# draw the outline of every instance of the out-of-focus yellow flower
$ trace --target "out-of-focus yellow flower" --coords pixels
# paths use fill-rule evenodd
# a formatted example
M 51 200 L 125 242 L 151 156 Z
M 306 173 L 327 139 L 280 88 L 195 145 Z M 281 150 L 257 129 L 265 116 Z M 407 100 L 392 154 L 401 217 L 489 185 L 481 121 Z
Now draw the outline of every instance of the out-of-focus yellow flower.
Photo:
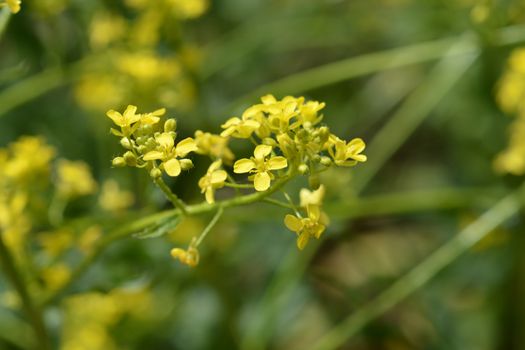
M 209 5 L 207 0 L 166 0 L 168 5 L 172 6 L 174 14 L 179 18 L 184 19 L 190 19 L 198 17 L 202 15 L 207 9 Z
M 103 183 L 101 193 L 99 197 L 99 203 L 101 207 L 105 210 L 113 212 L 117 212 L 125 209 L 129 207 L 133 204 L 134 200 L 133 192 L 125 191 L 121 190 L 118 183 L 114 180 L 107 180 Z
M 93 253 L 96 244 L 99 239 L 102 235 L 102 230 L 99 226 L 91 226 L 86 229 L 79 237 L 77 245 L 80 251 L 86 255 L 89 255 Z
M 57 169 L 57 190 L 60 195 L 66 198 L 70 198 L 92 194 L 96 190 L 97 185 L 91 174 L 90 170 L 87 164 L 81 161 L 69 161 L 64 159 L 58 160 Z
M 319 207 L 322 206 L 323 199 L 325 194 L 325 187 L 324 185 L 320 185 L 318 189 L 314 191 L 310 191 L 310 190 L 305 188 L 301 189 L 299 194 L 300 198 L 300 206 L 304 208 L 305 208 L 309 205 L 314 205 Z
M 71 247 L 73 240 L 73 233 L 66 229 L 62 229 L 53 232 L 39 233 L 38 240 L 43 249 L 50 257 L 55 258 Z
M 1 4 L 0 5 L 7 5 L 12 13 L 16 14 L 17 13 L 21 10 L 21 0 L 5 0 L 5 3 Z
M 368 159 L 365 155 L 359 154 L 364 150 L 366 146 L 363 140 L 359 138 L 355 138 L 347 143 L 343 140 L 339 139 L 336 135 L 331 135 L 329 143 L 330 143 L 329 152 L 333 159 L 335 164 L 339 166 L 353 166 L 360 162 L 364 162 Z
M 210 165 L 208 169 L 206 174 L 199 180 L 198 184 L 201 189 L 201 193 L 205 193 L 205 198 L 208 203 L 214 203 L 214 194 L 215 190 L 224 187 L 225 182 L 227 178 L 227 174 L 225 170 L 220 169 L 222 163 L 221 160 L 217 160 Z
M 195 141 L 197 148 L 196 153 L 200 154 L 207 155 L 215 159 L 220 159 L 226 164 L 231 164 L 235 158 L 235 156 L 228 146 L 228 138 L 222 136 L 199 130 L 195 131 Z
M 41 276 L 43 280 L 46 287 L 50 290 L 56 290 L 60 288 L 66 284 L 69 280 L 71 276 L 71 269 L 66 265 L 62 263 L 59 263 L 46 268 L 41 271 Z
M 234 165 L 234 173 L 256 173 L 253 177 L 254 187 L 257 191 L 265 191 L 270 187 L 271 181 L 274 177 L 273 173 L 270 171 L 286 168 L 288 164 L 286 158 L 281 156 L 276 156 L 268 157 L 272 151 L 272 147 L 267 145 L 258 145 L 254 151 L 254 156 L 249 159 L 245 158 L 236 161 Z
M 112 75 L 100 73 L 91 73 L 88 75 L 83 76 L 75 86 L 74 90 L 75 98 L 83 107 L 91 110 L 102 111 L 107 110 L 109 107 L 121 104 L 121 101 L 124 101 L 127 91 L 121 84 L 118 84 L 119 79 Z
M 90 26 L 89 37 L 91 46 L 96 49 L 101 49 L 122 38 L 126 32 L 126 22 L 122 17 L 107 13 L 99 13 L 94 16 Z
M 249 119 L 243 120 L 236 117 L 232 117 L 220 126 L 225 129 L 220 135 L 224 137 L 228 137 L 230 136 L 238 138 L 250 138 L 254 131 L 260 127 L 260 123 L 254 120 Z
M 304 249 L 311 237 L 319 239 L 326 227 L 321 219 L 321 213 L 319 207 L 315 205 L 307 205 L 307 212 L 308 216 L 306 218 L 302 218 L 289 214 L 285 216 L 284 222 L 287 228 L 297 234 L 297 245 L 300 250 Z
M 174 78 L 180 74 L 181 68 L 179 64 L 175 59 L 163 58 L 152 52 L 147 51 L 145 52 L 139 52 L 123 53 L 119 56 L 117 66 L 120 71 L 133 77 L 141 82 L 145 81 L 154 82 L 159 79 L 165 80 L 167 79 Z
M 4 174 L 13 181 L 18 182 L 24 182 L 33 179 L 37 179 L 48 174 L 51 159 L 55 156 L 55 151 L 53 147 L 47 145 L 41 137 L 26 136 L 20 138 L 9 146 L 11 157 L 5 164 Z
M 194 267 L 198 265 L 199 261 L 199 254 L 198 250 L 194 247 L 191 246 L 186 250 L 179 248 L 173 248 L 171 251 L 171 256 L 175 259 L 179 260 L 182 263 L 191 267 Z
M 184 157 L 191 152 L 195 152 L 196 148 L 195 141 L 191 138 L 182 139 L 175 147 L 174 133 L 165 132 L 155 136 L 155 138 L 157 145 L 156 149 L 145 154 L 143 158 L 145 161 L 160 160 L 162 161 L 161 165 L 168 175 L 174 177 L 178 176 L 181 172 L 182 168 L 181 161 L 192 162 L 188 159 L 179 159 L 179 157 Z

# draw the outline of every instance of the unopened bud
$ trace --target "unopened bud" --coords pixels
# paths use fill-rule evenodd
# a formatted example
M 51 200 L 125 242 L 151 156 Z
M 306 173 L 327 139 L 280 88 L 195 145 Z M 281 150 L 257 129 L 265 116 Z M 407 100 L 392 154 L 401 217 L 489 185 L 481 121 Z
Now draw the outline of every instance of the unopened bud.
M 325 166 L 329 166 L 333 163 L 332 162 L 331 158 L 327 157 L 328 156 L 325 156 L 321 157 L 320 163 Z
M 112 161 L 112 166 L 115 167 L 122 167 L 126 166 L 126 163 L 123 157 L 115 157 Z
M 304 175 L 305 174 L 309 171 L 309 167 L 305 164 L 304 163 L 299 165 L 298 170 L 300 173 Z
M 123 158 L 127 166 L 136 166 L 137 162 L 136 156 L 130 151 L 128 151 L 124 154 Z
M 192 168 L 193 168 L 194 165 L 190 159 L 181 159 L 179 160 L 181 167 L 181 169 L 184 170 L 188 170 Z
M 164 131 L 167 132 L 175 131 L 177 126 L 176 120 L 174 119 L 167 119 L 164 124 Z
M 122 139 L 121 137 L 120 143 L 123 148 L 128 149 L 128 150 L 132 148 L 132 144 L 128 137 L 124 137 Z
M 162 173 L 160 169 L 156 168 L 154 168 L 150 170 L 150 176 L 154 179 L 161 177 Z

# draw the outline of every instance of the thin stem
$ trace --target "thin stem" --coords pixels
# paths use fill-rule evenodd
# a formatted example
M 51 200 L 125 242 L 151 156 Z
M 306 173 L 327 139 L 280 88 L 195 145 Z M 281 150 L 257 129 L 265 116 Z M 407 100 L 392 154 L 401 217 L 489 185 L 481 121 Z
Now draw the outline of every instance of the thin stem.
M 38 340 L 37 349 L 49 349 L 49 340 L 43 319 L 42 313 L 33 300 L 23 279 L 10 252 L 3 239 L 3 235 L 0 231 L 0 260 L 2 264 L 2 267 L 7 277 L 10 281 L 13 287 L 17 292 L 22 302 L 22 305 L 35 333 L 35 335 Z
M 182 215 L 187 216 L 188 214 L 187 207 L 185 203 L 174 194 L 171 190 L 166 184 L 162 178 L 163 177 L 159 177 L 154 180 L 154 181 L 157 186 L 161 189 L 170 201 L 171 201 L 173 205 L 181 211 Z
M 299 217 L 303 217 L 302 216 L 299 211 L 297 207 L 294 203 L 290 196 L 289 195 L 286 191 L 283 190 L 281 191 L 287 200 L 297 216 Z
M 237 183 L 231 174 L 227 172 L 227 177 L 231 184 L 237 184 Z M 237 188 L 234 187 L 235 191 L 236 196 L 237 195 L 241 195 L 241 191 Z
M 478 219 L 452 238 L 421 263 L 405 275 L 397 280 L 377 297 L 366 304 L 348 317 L 317 342 L 311 349 L 316 350 L 330 350 L 340 348 L 346 340 L 356 334 L 368 323 L 395 305 L 421 287 L 457 258 L 485 237 L 494 229 L 517 213 L 521 206 L 519 195 L 524 193 L 517 191 L 506 196 L 482 215 Z
M 215 226 L 219 219 L 222 215 L 224 211 L 223 207 L 219 205 L 217 212 L 198 238 L 196 242 L 195 243 L 195 247 L 198 247 L 212 229 Z
M 228 187 L 239 189 L 252 189 L 255 187 L 251 184 L 239 184 L 235 183 L 225 182 L 225 186 Z
M 263 201 L 281 207 L 288 209 L 294 210 L 295 209 L 294 206 L 291 205 L 287 203 L 271 198 L 264 198 Z

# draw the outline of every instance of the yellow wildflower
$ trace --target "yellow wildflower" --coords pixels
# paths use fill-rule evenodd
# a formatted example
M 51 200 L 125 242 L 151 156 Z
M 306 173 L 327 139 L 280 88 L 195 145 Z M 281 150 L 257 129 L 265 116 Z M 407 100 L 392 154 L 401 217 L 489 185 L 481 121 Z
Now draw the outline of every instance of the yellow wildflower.
M 123 114 L 120 113 L 114 110 L 110 110 L 105 114 L 111 119 L 112 119 L 115 124 L 123 129 L 129 129 L 131 125 L 135 123 L 140 120 L 140 115 L 136 114 L 137 107 L 129 104 Z M 122 135 L 117 135 L 120 136 Z
M 307 218 L 303 218 L 288 214 L 285 217 L 284 222 L 286 227 L 297 234 L 297 245 L 300 250 L 304 249 L 311 237 L 320 238 L 326 227 L 322 222 L 319 206 L 313 205 L 307 205 Z
M 195 131 L 195 141 L 197 148 L 195 153 L 201 154 L 208 155 L 216 159 L 220 159 L 226 164 L 231 164 L 235 158 L 235 156 L 228 146 L 228 138 L 222 136 L 199 130 Z
M 90 172 L 88 165 L 81 161 L 70 161 L 62 159 L 58 161 L 57 170 L 57 188 L 58 192 L 61 196 L 69 198 L 79 196 L 87 195 L 93 193 L 96 189 L 97 185 Z
M 255 131 L 260 127 L 260 123 L 254 120 L 248 119 L 241 119 L 236 117 L 232 117 L 223 124 L 221 126 L 224 130 L 220 135 L 224 137 L 232 136 L 238 138 L 250 138 L 254 131 Z
M 171 255 L 174 259 L 178 259 L 181 263 L 185 264 L 191 267 L 194 267 L 198 265 L 199 259 L 199 254 L 198 250 L 194 247 L 191 246 L 186 250 L 179 248 L 173 248 L 171 251 Z
M 198 184 L 201 189 L 201 193 L 205 193 L 205 198 L 208 203 L 214 203 L 214 194 L 215 190 L 223 187 L 225 182 L 227 178 L 227 174 L 225 170 L 220 169 L 222 163 L 221 160 L 217 160 L 210 165 L 206 174 L 199 180 Z
M 57 231 L 39 234 L 38 240 L 43 249 L 50 257 L 55 258 L 57 257 L 71 247 L 73 240 L 73 234 L 70 230 L 62 229 Z
M 286 158 L 281 156 L 276 156 L 268 157 L 272 151 L 272 147 L 268 145 L 258 145 L 254 151 L 254 156 L 249 159 L 246 158 L 236 161 L 234 165 L 234 173 L 255 173 L 253 178 L 254 186 L 257 191 L 264 191 L 268 189 L 274 176 L 271 171 L 285 168 L 288 166 Z
M 60 288 L 68 282 L 71 276 L 71 270 L 66 264 L 60 263 L 55 265 L 48 267 L 41 271 L 40 275 L 42 278 L 44 283 L 49 290 L 56 290 Z
M 106 13 L 96 13 L 93 17 L 93 19 L 90 25 L 89 34 L 90 45 L 96 49 L 103 48 L 120 39 L 126 34 L 126 22 L 122 17 Z
M 12 156 L 5 164 L 4 174 L 12 180 L 18 182 L 40 178 L 43 174 L 47 174 L 49 171 L 49 165 L 51 160 L 54 156 L 55 152 L 54 148 L 47 145 L 41 137 L 27 136 L 20 138 L 9 146 Z
M 161 108 L 149 113 L 146 113 L 140 114 L 140 121 L 141 125 L 153 125 L 159 122 L 160 121 L 160 117 L 164 115 L 166 111 L 166 109 L 165 108 Z
M 174 133 L 165 132 L 154 136 L 157 143 L 156 149 L 145 154 L 143 158 L 145 161 L 158 160 L 162 161 L 161 165 L 169 176 L 175 177 L 179 175 L 182 169 L 181 160 L 192 162 L 188 159 L 178 159 L 178 157 L 185 157 L 187 154 L 196 150 L 196 146 L 195 142 L 191 137 L 180 141 L 175 147 L 174 140 Z
M 6 3 L 12 13 L 16 14 L 17 13 L 21 10 L 21 0 L 6 0 Z
M 118 183 L 114 180 L 108 180 L 103 183 L 101 193 L 99 197 L 99 204 L 104 210 L 116 212 L 120 211 L 129 207 L 133 204 L 134 200 L 134 195 L 130 192 L 121 190 Z
M 355 138 L 347 143 L 343 140 L 339 139 L 336 135 L 331 135 L 329 143 L 330 143 L 329 152 L 333 159 L 336 165 L 341 166 L 351 166 L 355 165 L 359 162 L 364 162 L 368 159 L 365 155 L 359 154 L 364 150 L 366 146 L 363 140 L 359 138 Z
M 300 198 L 300 206 L 306 209 L 308 205 L 322 206 L 322 202 L 325 194 L 325 187 L 324 185 L 320 185 L 318 189 L 314 191 L 311 191 L 305 188 L 301 189 L 299 194 Z

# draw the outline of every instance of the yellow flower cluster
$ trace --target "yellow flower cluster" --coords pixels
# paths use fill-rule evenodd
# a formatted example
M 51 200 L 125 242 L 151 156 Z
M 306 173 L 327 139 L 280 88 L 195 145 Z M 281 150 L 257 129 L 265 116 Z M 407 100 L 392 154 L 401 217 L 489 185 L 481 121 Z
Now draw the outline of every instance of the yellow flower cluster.
M 18 13 L 21 9 L 21 0 L 5 0 L 4 2 L 0 3 L 0 8 L 6 6 L 10 9 L 11 12 L 15 14 Z
M 497 101 L 504 111 L 516 117 L 515 121 L 511 124 L 509 144 L 506 149 L 501 152 L 495 160 L 494 164 L 497 171 L 517 175 L 521 175 L 525 174 L 525 48 L 521 48 L 514 51 L 509 58 L 507 69 L 500 81 L 497 92 Z
M 122 114 L 111 109 L 106 115 L 121 129 L 111 129 L 112 133 L 120 138 L 120 143 L 126 150 L 124 154 L 113 159 L 113 166 L 131 166 L 146 169 L 155 180 L 164 173 L 172 177 L 179 176 L 183 170 L 193 168 L 193 161 L 186 157 L 192 152 L 209 157 L 213 161 L 197 183 L 208 204 L 215 203 L 215 191 L 224 187 L 251 188 L 260 193 L 273 193 L 289 179 L 297 175 L 306 175 L 310 177 L 310 185 L 313 191 L 306 189 L 300 192 L 301 200 L 300 210 L 306 214 L 304 218 L 298 209 L 295 216 L 287 215 L 285 219 L 286 226 L 298 235 L 298 248 L 303 249 L 311 237 L 319 238 L 328 224 L 328 219 L 321 209 L 324 187 L 317 182 L 318 174 L 332 166 L 351 167 L 368 159 L 362 153 L 365 148 L 364 140 L 357 138 L 347 142 L 332 134 L 327 126 L 321 124 L 323 117 L 319 112 L 325 107 L 324 103 L 288 96 L 279 101 L 272 95 L 261 97 L 261 102 L 249 108 L 240 117 L 232 117 L 224 123 L 220 135 L 196 130 L 194 139 L 189 137 L 177 142 L 176 121 L 170 118 L 162 124 L 159 118 L 166 113 L 164 109 L 138 115 L 136 106 L 128 106 Z M 233 162 L 235 156 L 229 147 L 230 139 L 245 139 L 254 144 L 253 155 Z M 173 257 L 190 266 L 196 265 L 199 259 L 196 247 L 191 246 L 188 250 L 176 248 L 171 251 Z M 236 183 L 234 174 L 248 174 L 249 183 Z M 174 194 L 170 199 L 184 213 L 184 206 Z M 233 164 L 233 174 L 229 174 L 225 168 Z M 169 191 L 158 180 L 158 184 L 164 192 Z

